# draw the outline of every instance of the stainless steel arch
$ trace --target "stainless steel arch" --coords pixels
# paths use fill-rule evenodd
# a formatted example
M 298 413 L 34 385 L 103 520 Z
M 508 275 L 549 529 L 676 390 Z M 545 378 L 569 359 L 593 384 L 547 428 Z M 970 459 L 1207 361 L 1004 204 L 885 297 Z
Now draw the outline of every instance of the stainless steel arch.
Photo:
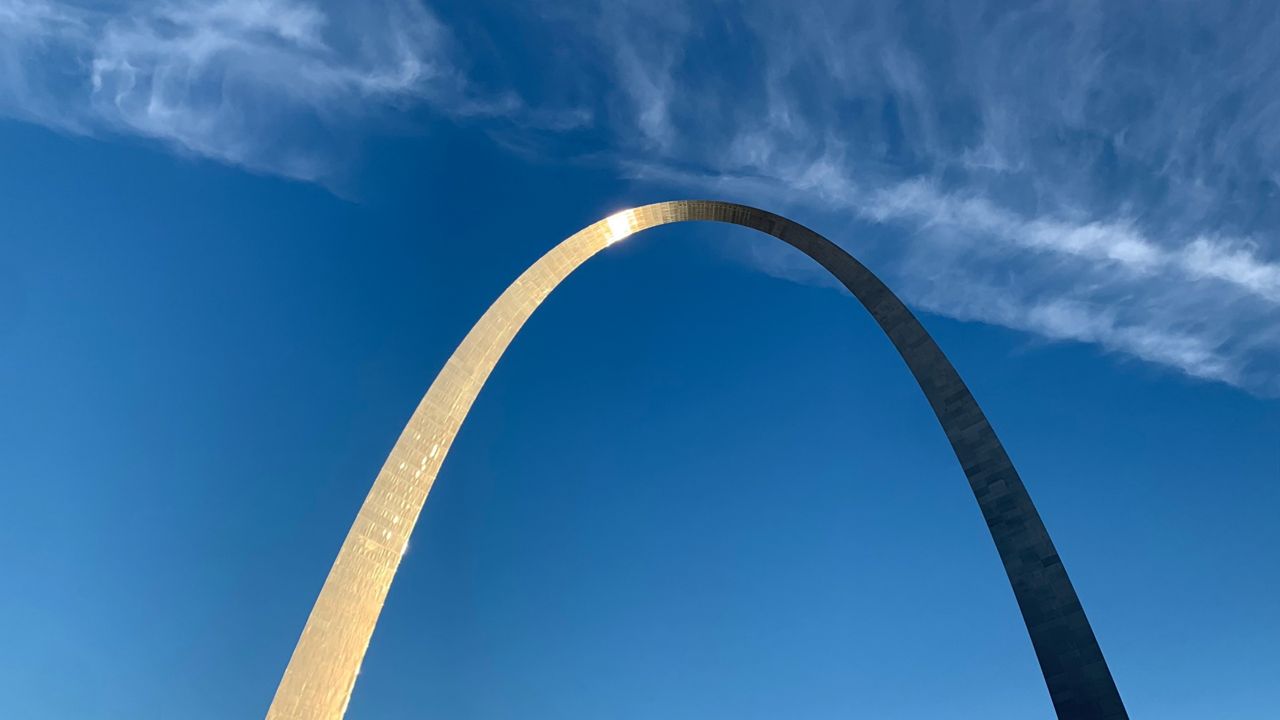
M 303 631 L 268 713 L 267 720 L 338 720 L 344 714 L 379 613 L 422 506 L 461 423 L 502 353 L 542 300 L 578 266 L 611 243 L 647 228 L 683 221 L 717 221 L 749 227 L 774 236 L 804 252 L 837 277 L 870 312 L 907 363 L 938 418 L 971 485 L 1015 593 L 1059 719 L 1064 720 L 1116 720 L 1128 717 L 1107 665 L 1066 571 L 1024 486 L 989 422 L 949 361 L 904 304 L 861 263 L 827 239 L 787 218 L 746 206 L 718 201 L 673 201 L 623 211 L 581 230 L 551 250 L 520 276 L 476 323 L 432 384 L 391 451 L 342 546 Z

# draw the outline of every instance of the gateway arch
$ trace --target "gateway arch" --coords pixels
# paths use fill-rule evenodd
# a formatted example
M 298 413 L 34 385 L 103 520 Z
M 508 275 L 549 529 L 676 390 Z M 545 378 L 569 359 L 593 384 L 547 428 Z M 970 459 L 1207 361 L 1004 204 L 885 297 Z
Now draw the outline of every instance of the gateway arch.
M 343 544 L 311 612 L 267 714 L 267 720 L 339 720 L 344 715 L 373 630 L 423 504 L 455 436 L 491 371 L 520 328 L 555 287 L 586 260 L 616 241 L 648 228 L 684 221 L 716 221 L 748 227 L 773 236 L 804 252 L 834 275 L 872 315 L 908 365 L 934 411 L 971 486 L 1007 574 L 1060 720 L 1127 720 L 1126 711 L 1085 613 L 1037 510 L 995 432 L 957 372 L 911 312 L 874 274 L 834 243 L 789 219 L 747 206 L 717 201 L 672 201 L 626 210 L 593 224 L 566 239 L 533 264 L 489 308 L 450 357 L 416 409 L 382 467 Z

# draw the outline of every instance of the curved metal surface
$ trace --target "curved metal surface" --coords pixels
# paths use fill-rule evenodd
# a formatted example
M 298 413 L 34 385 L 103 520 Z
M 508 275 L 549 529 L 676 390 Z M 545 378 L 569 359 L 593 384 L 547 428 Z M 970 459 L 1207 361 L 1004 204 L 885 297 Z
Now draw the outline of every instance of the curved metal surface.
M 955 369 L 905 305 L 856 259 L 822 236 L 778 215 L 741 205 L 715 201 L 673 201 L 626 210 L 591 225 L 556 246 L 521 275 L 476 323 L 432 384 L 391 451 L 342 546 L 311 613 L 268 712 L 267 720 L 338 720 L 345 713 L 359 669 L 387 593 L 421 509 L 459 427 L 497 361 L 529 316 L 557 285 L 587 259 L 619 239 L 648 228 L 683 221 L 718 221 L 756 229 L 794 246 L 833 273 L 871 313 L 908 365 L 936 414 L 971 485 L 1017 599 L 1059 719 L 1064 720 L 1116 720 L 1128 717 L 1085 613 L 1039 515 L 996 434 Z

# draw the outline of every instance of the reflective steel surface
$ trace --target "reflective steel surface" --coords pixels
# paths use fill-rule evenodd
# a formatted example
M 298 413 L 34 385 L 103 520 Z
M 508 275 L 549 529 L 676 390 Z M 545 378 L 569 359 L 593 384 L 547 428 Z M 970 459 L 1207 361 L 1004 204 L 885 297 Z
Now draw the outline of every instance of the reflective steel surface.
M 872 314 L 906 362 L 933 407 L 975 494 L 1017 598 L 1056 710 L 1061 720 L 1128 718 L 1116 687 L 1066 571 L 1022 482 L 985 416 L 948 360 L 908 309 L 866 268 L 833 243 L 795 222 L 754 208 L 719 201 L 673 201 L 626 210 L 591 225 L 556 246 L 521 275 L 482 316 L 444 366 L 411 417 L 377 477 L 346 538 L 309 617 L 267 715 L 268 720 L 337 720 L 344 715 L 377 619 L 418 516 L 457 431 L 497 361 L 533 311 L 565 277 L 601 249 L 636 232 L 663 224 L 695 220 L 726 222 L 760 230 L 795 246 L 832 272 Z

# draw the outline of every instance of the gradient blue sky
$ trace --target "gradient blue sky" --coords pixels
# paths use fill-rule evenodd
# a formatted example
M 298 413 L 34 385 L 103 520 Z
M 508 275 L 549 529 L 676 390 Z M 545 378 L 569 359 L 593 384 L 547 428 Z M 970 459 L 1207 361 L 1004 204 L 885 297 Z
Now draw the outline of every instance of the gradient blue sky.
M 0 0 L 0 498 L 7 515 L 0 527 L 0 717 L 217 719 L 261 716 L 344 532 L 399 429 L 453 346 L 507 282 L 560 238 L 620 207 L 690 195 L 738 200 L 786 213 L 847 245 L 913 305 L 987 409 L 1053 532 L 1134 718 L 1274 718 L 1280 708 L 1280 482 L 1280 17 L 1272 4 L 1170 2 L 1154 12 L 1135 3 L 772 3 L 593 2 L 507 6 L 486 2 L 247 0 L 70 3 Z M 1052 710 L 1004 575 L 960 470 L 906 369 L 863 311 L 794 253 L 740 229 L 692 225 L 655 230 L 613 247 L 564 284 L 527 326 L 476 405 L 428 503 L 358 683 L 349 718 L 1052 718 Z

